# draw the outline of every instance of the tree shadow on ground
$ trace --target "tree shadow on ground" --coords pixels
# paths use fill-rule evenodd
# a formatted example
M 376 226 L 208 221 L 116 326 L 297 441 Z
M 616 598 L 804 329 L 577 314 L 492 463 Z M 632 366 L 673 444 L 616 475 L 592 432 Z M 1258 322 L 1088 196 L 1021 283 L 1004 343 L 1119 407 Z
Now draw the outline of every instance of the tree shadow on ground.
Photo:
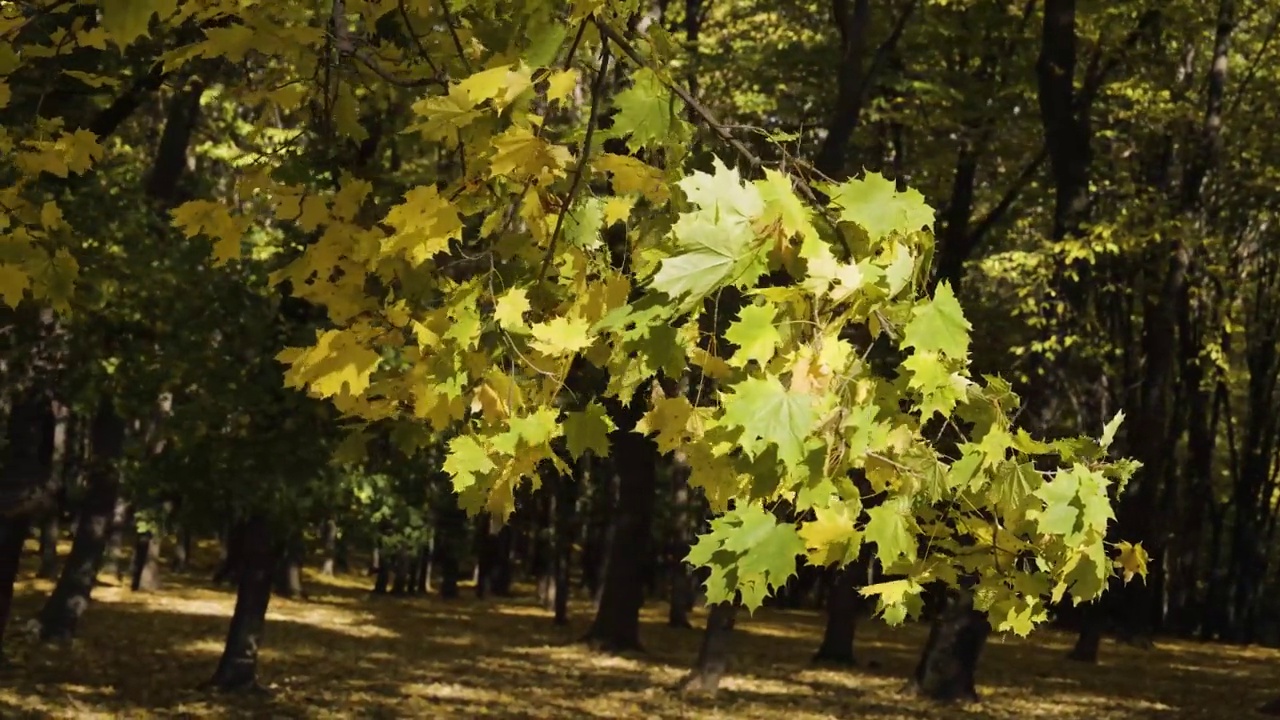
M 808 662 L 821 634 L 821 617 L 809 612 L 763 611 L 739 623 L 733 663 L 722 693 L 713 698 L 681 698 L 670 691 L 696 654 L 700 631 L 665 627 L 665 605 L 647 606 L 642 634 L 648 652 L 626 657 L 596 655 L 575 643 L 591 617 L 588 603 L 573 603 L 573 626 L 559 629 L 531 598 L 442 600 L 437 597 L 371 597 L 355 577 L 323 582 L 312 577 L 308 602 L 273 600 L 262 658 L 261 678 L 272 694 L 267 698 L 218 695 L 195 690 L 216 664 L 234 599 L 229 589 L 210 589 L 203 577 L 173 577 L 160 593 L 141 594 L 101 587 L 72 647 L 39 646 L 19 637 L 12 650 L 18 666 L 0 676 L 0 718 L 158 717 L 261 717 L 265 718 L 498 717 L 828 718 L 832 717 L 921 718 L 1061 718 L 1234 717 L 1264 701 L 1280 680 L 1280 656 L 1270 651 L 1170 642 L 1151 652 L 1109 645 L 1098 667 L 1064 661 L 1070 637 L 1047 631 L 1031 641 L 993 639 L 979 675 L 984 702 L 964 708 L 938 708 L 899 692 L 924 640 L 924 628 L 887 629 L 874 620 L 859 627 L 858 656 L 879 663 L 877 669 L 812 667 Z M 43 597 L 27 582 L 18 599 L 17 614 L 29 618 Z

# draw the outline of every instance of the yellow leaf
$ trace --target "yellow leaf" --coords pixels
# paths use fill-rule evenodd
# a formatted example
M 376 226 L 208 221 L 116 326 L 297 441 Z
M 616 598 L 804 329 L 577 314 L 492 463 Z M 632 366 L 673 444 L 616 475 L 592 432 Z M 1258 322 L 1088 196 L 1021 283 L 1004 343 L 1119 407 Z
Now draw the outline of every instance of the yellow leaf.
M 500 326 L 509 331 L 524 331 L 527 327 L 523 319 L 523 314 L 531 309 L 527 296 L 527 290 L 523 288 L 513 288 L 498 299 L 495 305 L 494 317 Z
M 535 350 L 549 356 L 571 355 L 589 347 L 592 343 L 589 333 L 590 324 L 584 319 L 557 317 L 548 322 L 534 324 L 531 329 L 534 338 L 531 344 Z
M 635 431 L 647 434 L 656 434 L 655 442 L 661 453 L 673 452 L 686 444 L 687 430 L 693 411 L 691 403 L 682 395 L 672 398 L 661 398 L 654 402 L 651 410 L 643 416 L 636 426 Z
M 837 501 L 826 507 L 814 507 L 815 519 L 802 524 L 798 532 L 806 547 L 809 563 L 818 566 L 826 566 L 834 563 L 841 565 L 856 558 L 861 544 L 860 532 L 854 526 L 856 515 L 846 503 Z
M 47 230 L 51 231 L 56 230 L 64 224 L 61 211 L 56 202 L 48 201 L 42 206 L 41 213 L 41 225 Z
M 1135 575 L 1145 578 L 1147 571 L 1148 555 L 1141 543 L 1133 544 L 1126 541 L 1120 541 L 1116 546 L 1120 553 L 1115 561 L 1116 567 L 1122 569 L 1123 579 L 1127 584 Z
M 22 300 L 26 290 L 29 286 L 29 278 L 19 267 L 11 264 L 0 263 L 0 294 L 5 304 L 15 308 Z
M 490 159 L 490 177 L 506 176 L 517 179 L 534 177 L 544 184 L 563 174 L 564 167 L 572 160 L 565 148 L 552 144 L 537 136 L 527 127 L 513 126 L 492 140 L 494 152 Z
M 102 0 L 102 25 L 121 48 L 127 47 L 139 37 L 147 34 L 150 21 L 153 15 L 158 12 L 163 20 L 175 11 L 178 0 Z
M 384 221 L 396 230 L 395 234 L 384 243 L 383 252 L 403 254 L 415 267 L 448 248 L 449 240 L 461 237 L 462 225 L 458 210 L 448 199 L 440 196 L 434 185 L 424 185 L 413 188 L 406 193 L 404 202 L 391 208 Z
M 548 79 L 547 99 L 552 103 L 568 96 L 577 86 L 579 74 L 575 68 L 553 72 Z
M 603 212 L 604 222 L 607 227 L 619 222 L 625 222 L 628 218 L 635 205 L 636 199 L 634 196 L 613 196 L 606 200 L 603 207 Z
M 182 230 L 188 239 L 203 234 L 213 239 L 213 256 L 215 265 L 221 265 L 240 256 L 241 242 L 245 230 L 243 221 L 232 217 L 228 209 L 220 203 L 199 200 L 187 202 L 172 210 L 174 224 Z
M 343 393 L 355 396 L 361 395 L 368 389 L 371 376 L 381 361 L 380 354 L 363 346 L 351 331 L 328 330 L 320 334 L 315 345 L 301 350 L 290 347 L 276 356 L 279 361 L 292 363 L 285 375 L 286 383 L 291 387 L 307 387 L 321 397 L 333 397 Z
M 637 192 L 643 195 L 652 202 L 661 205 L 666 203 L 670 196 L 668 186 L 664 181 L 660 170 L 634 157 L 610 153 L 601 153 L 593 162 L 593 167 L 600 171 L 609 173 L 612 177 L 613 193 L 623 195 Z

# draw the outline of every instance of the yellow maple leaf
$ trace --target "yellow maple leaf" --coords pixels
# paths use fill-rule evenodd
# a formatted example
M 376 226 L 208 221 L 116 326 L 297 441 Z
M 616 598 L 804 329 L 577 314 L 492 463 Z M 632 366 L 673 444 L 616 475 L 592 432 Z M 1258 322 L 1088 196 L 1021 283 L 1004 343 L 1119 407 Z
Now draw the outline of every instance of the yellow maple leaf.
M 533 338 L 531 345 L 540 353 L 553 357 L 574 354 L 592 345 L 592 339 L 589 334 L 590 324 L 583 318 L 556 317 L 547 322 L 534 324 L 531 328 Z
M 209 201 L 197 200 L 184 203 L 171 211 L 174 224 L 181 229 L 188 239 L 202 234 L 213 239 L 213 249 L 214 265 L 220 265 L 240 257 L 241 243 L 245 228 L 244 220 L 234 218 L 223 204 Z
M 571 160 L 568 150 L 561 146 L 554 145 L 535 135 L 528 127 L 513 126 L 492 140 L 494 151 L 490 159 L 490 177 L 506 176 L 516 179 L 535 178 L 545 185 L 563 174 L 565 168 Z
M 614 196 L 609 198 L 604 202 L 603 209 L 603 214 L 605 225 L 610 226 L 616 223 L 626 221 L 635 206 L 636 200 L 635 196 Z
M 552 73 L 547 80 L 548 85 L 547 94 L 548 101 L 553 102 L 560 100 L 568 96 L 576 88 L 579 78 L 579 72 L 575 69 L 567 69 Z
M 29 277 L 20 267 L 12 264 L 0 263 L 0 295 L 5 303 L 11 307 L 16 307 L 22 300 L 29 285 Z
M 527 328 L 522 315 L 531 308 L 527 295 L 527 290 L 523 288 L 512 288 L 496 301 L 494 312 L 494 318 L 500 326 L 509 331 L 521 331 Z
M 634 157 L 610 153 L 602 153 L 592 161 L 592 165 L 597 171 L 606 172 L 611 176 L 614 194 L 623 195 L 637 192 L 656 204 L 663 205 L 670 199 L 670 189 L 664 181 L 660 170 Z
M 395 233 L 384 242 L 382 252 L 403 254 L 415 267 L 448 248 L 449 240 L 461 237 L 462 225 L 458 209 L 446 198 L 441 196 L 434 185 L 423 185 L 410 189 L 404 196 L 404 202 L 391 208 L 384 222 L 395 229 Z
M 305 386 L 320 397 L 332 398 L 343 393 L 355 396 L 361 395 L 368 389 L 371 376 L 381 362 L 381 354 L 364 346 L 352 330 L 326 330 L 318 336 L 315 345 L 309 348 L 289 348 L 277 355 L 277 360 L 291 365 L 285 375 L 286 383 L 291 387 L 299 388 Z
M 1120 553 L 1114 562 L 1116 567 L 1121 569 L 1124 581 L 1129 582 L 1135 575 L 1145 578 L 1147 571 L 1148 555 L 1141 543 L 1133 544 L 1126 541 L 1120 541 L 1116 546 Z
M 656 400 L 651 408 L 636 425 L 635 431 L 656 436 L 654 441 L 662 453 L 677 451 L 686 444 L 688 435 L 687 431 L 690 419 L 693 414 L 693 406 L 683 395 L 672 398 L 664 397 Z
M 846 503 L 837 500 L 827 507 L 814 507 L 815 519 L 803 523 L 798 532 L 805 545 L 809 562 L 818 566 L 825 566 L 834 563 L 842 564 L 855 558 L 860 547 L 860 533 L 855 528 L 854 523 L 856 515 Z

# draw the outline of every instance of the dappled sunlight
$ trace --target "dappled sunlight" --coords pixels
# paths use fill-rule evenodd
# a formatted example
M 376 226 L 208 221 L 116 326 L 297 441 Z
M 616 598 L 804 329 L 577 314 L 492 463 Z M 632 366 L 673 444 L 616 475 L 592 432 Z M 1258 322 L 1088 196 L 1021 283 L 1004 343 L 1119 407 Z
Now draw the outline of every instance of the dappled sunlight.
M 1238 708 L 1260 704 L 1280 682 L 1280 653 L 1262 649 L 1163 641 L 1150 652 L 1108 642 L 1098 667 L 1064 661 L 1071 636 L 1049 630 L 1028 640 L 993 636 L 978 677 L 983 701 L 967 707 L 937 707 L 903 691 L 927 632 L 921 625 L 892 629 L 875 620 L 860 623 L 856 668 L 814 666 L 808 662 L 821 637 L 822 617 L 816 613 L 765 610 L 739 620 L 730 668 L 716 697 L 683 697 L 672 690 L 698 651 L 700 631 L 666 627 L 665 605 L 649 602 L 643 616 L 645 652 L 618 657 L 596 654 L 577 642 L 592 615 L 589 601 L 571 602 L 572 627 L 555 627 L 547 611 L 526 595 L 513 599 L 371 597 L 361 579 L 308 577 L 309 600 L 272 600 L 260 675 L 270 697 L 213 696 L 197 690 L 217 661 L 235 597 L 228 590 L 205 587 L 203 579 L 173 576 L 159 593 L 130 593 L 127 589 L 101 588 L 83 622 L 81 638 L 69 647 L 40 646 L 21 636 L 9 643 L 16 665 L 0 688 L 0 716 L 7 718 L 116 718 L 241 717 L 299 718 L 462 717 L 615 718 L 626 717 L 824 720 L 847 717 L 948 719 L 952 718 L 1122 720 L 1156 717 L 1236 718 Z M 23 581 L 16 606 L 20 618 L 30 617 L 44 597 L 37 582 Z M 706 612 L 699 610 L 690 619 L 701 628 Z

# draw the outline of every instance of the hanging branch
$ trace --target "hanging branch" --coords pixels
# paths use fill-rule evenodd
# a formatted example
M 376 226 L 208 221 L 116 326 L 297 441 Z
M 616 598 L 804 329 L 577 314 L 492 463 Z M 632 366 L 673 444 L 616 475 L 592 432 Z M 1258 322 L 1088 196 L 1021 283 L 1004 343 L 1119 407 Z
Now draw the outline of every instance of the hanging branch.
M 700 103 L 684 88 L 673 83 L 663 83 L 693 110 L 714 133 L 724 141 L 748 163 L 752 169 L 762 169 L 765 165 L 764 161 L 742 142 L 704 106 Z M 604 37 L 616 45 L 629 58 L 641 67 L 647 67 L 646 61 L 631 43 L 607 23 L 594 16 L 592 20 Z M 805 198 L 819 206 L 823 205 L 807 179 L 792 171 L 787 171 L 796 182 L 799 189 Z
M 610 59 L 609 47 L 607 43 L 602 46 L 600 66 L 592 86 L 592 95 L 588 119 L 580 157 L 572 178 L 570 187 L 559 213 L 549 244 L 544 254 L 535 284 L 540 284 L 553 258 L 565 219 L 574 200 L 584 175 L 598 118 L 600 100 L 603 93 L 603 87 Z

